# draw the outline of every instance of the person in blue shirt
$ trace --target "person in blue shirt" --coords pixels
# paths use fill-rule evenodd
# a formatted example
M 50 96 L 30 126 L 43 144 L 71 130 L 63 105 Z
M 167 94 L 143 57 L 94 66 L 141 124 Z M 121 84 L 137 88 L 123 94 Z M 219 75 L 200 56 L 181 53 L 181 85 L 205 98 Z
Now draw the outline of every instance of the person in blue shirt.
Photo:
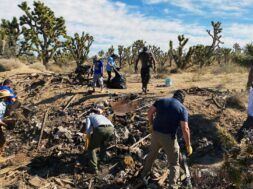
M 4 122 L 3 118 L 4 119 L 5 114 L 7 105 L 7 100 L 13 95 L 7 90 L 0 90 L 0 163 L 5 161 L 5 160 L 2 156 L 2 151 L 5 143 L 5 139 L 4 134 L 2 130 L 2 126 L 6 127 L 8 125 Z
M 163 148 L 167 156 L 169 167 L 170 172 L 169 177 L 169 184 L 170 188 L 176 189 L 178 188 L 177 181 L 179 174 L 180 167 L 179 164 L 179 146 L 176 135 L 179 127 L 181 127 L 186 145 L 188 155 L 192 155 L 192 149 L 190 139 L 190 131 L 188 125 L 188 114 L 187 110 L 183 104 L 185 96 L 185 92 L 181 90 L 177 90 L 174 94 L 172 98 L 166 98 L 158 99 L 150 108 L 148 112 L 148 119 L 151 126 L 152 133 L 150 151 L 148 155 L 141 175 L 144 182 L 145 182 L 147 177 L 151 170 L 152 165 L 158 154 L 160 148 Z
M 116 66 L 115 59 L 116 61 L 117 56 L 114 54 L 112 54 L 108 59 L 107 65 L 106 66 L 106 70 L 108 75 L 107 84 L 110 82 L 111 78 L 111 73 L 114 69 Z
M 97 84 L 97 82 L 99 83 L 101 90 L 102 93 L 103 89 L 103 66 L 104 68 L 102 58 L 98 56 L 95 56 L 94 60 L 93 61 L 93 92 L 95 92 L 95 88 Z
M 6 100 L 6 104 L 9 105 L 15 104 L 14 103 L 17 99 L 17 97 L 15 93 L 12 89 L 13 85 L 13 82 L 9 79 L 5 79 L 3 83 L 1 87 L 0 85 L 0 90 L 8 90 L 12 95 Z

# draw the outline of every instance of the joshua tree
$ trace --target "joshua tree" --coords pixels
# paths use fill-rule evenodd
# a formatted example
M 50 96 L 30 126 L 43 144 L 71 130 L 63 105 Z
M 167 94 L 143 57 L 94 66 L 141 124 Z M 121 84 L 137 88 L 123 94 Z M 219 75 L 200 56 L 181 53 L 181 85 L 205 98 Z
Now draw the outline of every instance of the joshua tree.
M 94 40 L 93 41 L 93 36 L 92 36 L 87 33 L 82 32 L 82 34 L 81 36 L 77 33 L 74 34 L 74 37 L 68 37 L 68 39 L 66 42 L 66 46 L 67 48 L 71 53 L 76 62 L 77 66 L 77 67 L 82 64 L 87 60 L 90 49 L 91 46 Z
M 179 45 L 176 51 L 175 49 L 174 51 L 173 47 L 173 43 L 174 42 L 170 41 L 170 50 L 171 50 L 174 61 L 179 69 L 185 69 L 190 66 L 191 58 L 193 54 L 193 48 L 191 47 L 189 48 L 187 53 L 184 54 L 184 48 L 187 43 L 189 39 L 184 37 L 184 35 L 179 35 L 178 37 Z
M 241 53 L 242 50 L 239 44 L 240 43 L 236 43 L 233 45 L 233 49 L 235 53 Z
M 106 55 L 108 57 L 113 54 L 115 50 L 113 46 L 112 44 L 112 46 L 108 48 Z
M 123 57 L 124 53 L 123 55 L 124 51 L 124 46 L 122 45 L 118 45 L 118 49 L 119 61 L 119 65 L 121 68 L 122 64 Z
M 55 17 L 54 12 L 48 7 L 40 1 L 36 1 L 33 3 L 34 9 L 33 11 L 29 6 L 28 8 L 27 2 L 23 2 L 18 5 L 23 12 L 24 10 L 24 15 L 20 17 L 20 24 L 22 27 L 22 31 L 23 39 L 21 42 L 21 47 L 19 53 L 22 54 L 30 54 L 35 52 L 42 61 L 44 65 L 47 65 L 49 61 L 54 55 L 59 48 L 63 47 L 63 43 L 61 38 L 66 35 L 65 22 L 63 17 Z
M 232 49 L 228 48 L 221 48 L 222 53 L 224 58 L 224 63 L 227 64 L 228 63 L 231 56 Z
M 8 57 L 15 56 L 16 56 L 17 46 L 17 42 L 20 34 L 20 30 L 18 21 L 16 17 L 13 17 L 13 18 L 11 21 L 3 19 L 2 20 L 0 27 L 1 27 L 0 38 L 0 43 L 1 41 L 0 48 L 0 54 L 1 54 Z
M 210 51 L 212 50 L 216 50 L 214 49 L 219 48 L 219 45 L 224 43 L 221 40 L 222 35 L 221 34 L 222 30 L 221 26 L 221 22 L 213 22 L 212 20 L 211 24 L 213 28 L 213 32 L 209 31 L 211 30 L 206 30 L 209 35 L 210 35 L 212 39 L 212 43 L 210 47 Z
M 167 52 L 163 52 L 160 48 L 161 47 L 156 47 L 154 44 L 153 46 L 149 46 L 150 51 L 152 52 L 155 58 L 158 63 L 159 68 L 162 69 L 164 68 L 165 64 L 169 58 L 169 54 Z
M 194 61 L 195 63 L 200 65 L 200 67 L 203 67 L 205 65 L 209 65 L 213 62 L 215 58 L 214 56 L 217 51 L 218 48 L 219 50 L 219 45 L 224 43 L 221 40 L 222 35 L 221 34 L 222 31 L 221 24 L 220 22 L 213 22 L 212 20 L 211 24 L 213 28 L 213 29 L 212 33 L 211 30 L 207 30 L 208 35 L 211 36 L 212 40 L 212 44 L 210 46 L 198 45 L 197 45 L 193 47 L 194 51 Z
M 131 47 L 127 47 L 123 49 L 123 54 L 124 54 L 123 58 L 124 56 L 123 61 L 128 63 L 128 65 L 131 65 L 131 59 L 132 61 L 131 52 Z

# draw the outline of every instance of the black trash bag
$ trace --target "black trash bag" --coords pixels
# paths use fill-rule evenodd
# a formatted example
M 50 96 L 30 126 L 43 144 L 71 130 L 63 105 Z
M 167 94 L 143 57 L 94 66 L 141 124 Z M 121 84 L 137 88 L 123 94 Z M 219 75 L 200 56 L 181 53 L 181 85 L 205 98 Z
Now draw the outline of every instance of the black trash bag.
M 117 89 L 125 89 L 127 88 L 126 83 L 126 78 L 115 69 L 114 68 L 115 74 L 115 76 L 107 85 L 108 88 Z

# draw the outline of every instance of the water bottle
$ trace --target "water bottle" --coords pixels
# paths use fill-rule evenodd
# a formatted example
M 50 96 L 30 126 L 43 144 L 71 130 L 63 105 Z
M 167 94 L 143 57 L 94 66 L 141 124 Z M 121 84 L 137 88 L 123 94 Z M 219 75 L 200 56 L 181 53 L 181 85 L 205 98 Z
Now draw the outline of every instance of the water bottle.
M 168 78 L 166 78 L 165 81 L 165 85 L 166 87 L 170 87 L 172 84 L 172 79 Z

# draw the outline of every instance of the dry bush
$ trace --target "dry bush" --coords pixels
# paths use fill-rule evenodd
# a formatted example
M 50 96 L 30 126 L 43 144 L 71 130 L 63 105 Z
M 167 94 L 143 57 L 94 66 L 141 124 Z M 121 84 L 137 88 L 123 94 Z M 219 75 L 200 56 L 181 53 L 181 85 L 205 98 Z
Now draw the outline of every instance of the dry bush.
M 73 61 L 67 61 L 69 62 L 60 63 L 50 62 L 47 66 L 47 70 L 54 72 L 59 73 L 74 72 L 76 68 L 76 63 Z
M 134 69 L 134 65 L 126 65 L 122 66 L 120 71 L 127 74 L 133 74 L 135 72 Z M 140 70 L 139 68 L 138 73 Z
M 222 143 L 222 146 L 226 149 L 230 149 L 235 146 L 236 146 L 237 143 L 234 137 L 229 133 L 227 129 L 223 127 L 218 126 L 216 127 L 217 129 L 217 133 L 221 143 Z
M 229 63 L 227 64 L 215 65 L 210 68 L 211 73 L 213 74 L 217 74 L 232 73 L 243 73 L 247 72 L 247 68 L 244 67 L 234 63 Z
M 40 62 L 35 62 L 37 63 L 31 64 L 30 63 L 29 68 L 41 71 L 43 72 L 46 71 L 46 67 Z
M 163 79 L 168 78 L 170 74 L 169 73 L 165 74 L 167 73 L 158 73 L 153 76 L 157 79 Z
M 0 72 L 9 71 L 22 67 L 24 65 L 17 59 L 0 59 Z
M 242 141 L 242 142 L 239 147 L 233 148 L 229 151 L 229 152 L 225 157 L 225 161 L 222 170 L 224 173 L 224 179 L 225 179 L 235 184 L 237 188 L 250 189 L 252 188 L 253 184 L 253 169 L 252 165 L 253 155 L 253 142 L 252 138 L 253 130 L 251 130 Z
M 192 82 L 195 82 L 202 81 L 202 77 L 200 76 L 203 76 L 205 74 L 205 70 L 200 68 L 197 68 L 197 70 L 195 70 L 193 75 L 191 79 Z

